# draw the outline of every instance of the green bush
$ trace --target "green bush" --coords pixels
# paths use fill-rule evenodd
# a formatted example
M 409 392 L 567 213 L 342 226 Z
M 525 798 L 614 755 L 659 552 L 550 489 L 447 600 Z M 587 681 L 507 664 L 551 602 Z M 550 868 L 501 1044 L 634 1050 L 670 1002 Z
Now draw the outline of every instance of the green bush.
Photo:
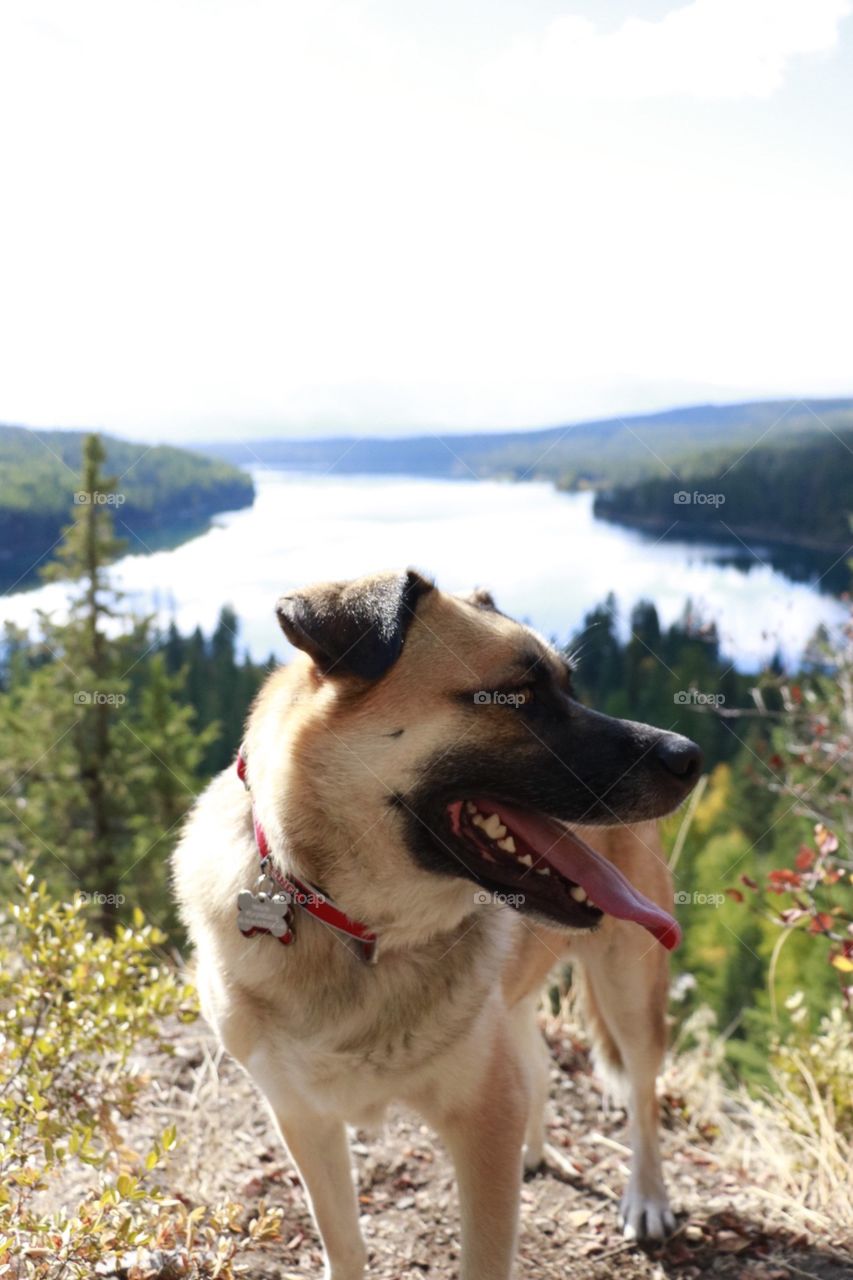
M 95 935 L 87 929 L 82 902 L 58 903 L 32 875 L 20 871 L 20 891 L 0 927 L 0 1274 L 40 1280 L 78 1280 L 118 1270 L 139 1279 L 167 1274 L 174 1277 L 233 1276 L 232 1260 L 254 1240 L 276 1234 L 278 1219 L 275 1213 L 261 1213 L 245 1233 L 237 1222 L 243 1206 L 228 1205 L 218 1210 L 189 1206 L 165 1196 L 156 1183 L 159 1168 L 178 1137 L 173 1127 L 166 1130 L 142 1158 L 131 1153 L 121 1140 L 120 1121 L 132 1115 L 147 1080 L 133 1060 L 143 1045 L 148 1051 L 169 1053 L 168 1020 L 192 1021 L 198 1015 L 194 994 L 173 972 L 160 952 L 165 936 L 136 913 L 130 926 L 119 925 L 114 936 Z M 79 1175 L 81 1165 L 95 1168 L 98 1186 L 69 1208 L 47 1209 L 45 1192 L 61 1199 L 64 1176 Z

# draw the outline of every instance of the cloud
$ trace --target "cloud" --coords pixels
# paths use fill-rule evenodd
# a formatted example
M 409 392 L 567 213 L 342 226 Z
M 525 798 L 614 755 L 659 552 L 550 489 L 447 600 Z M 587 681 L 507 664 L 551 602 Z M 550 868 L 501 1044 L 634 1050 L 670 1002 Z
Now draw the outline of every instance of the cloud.
M 414 28 L 410 6 L 386 0 L 147 0 L 146 6 L 112 0 L 0 0 L 0 138 L 0 169 L 9 198 L 0 203 L 0 420 L 109 425 L 149 435 L 188 422 L 207 435 L 213 419 L 304 431 L 359 427 L 527 425 L 712 394 L 848 390 L 853 256 L 845 253 L 853 211 L 843 52 L 826 78 L 816 60 L 835 40 L 842 3 L 744 0 L 685 3 L 659 22 L 630 21 L 607 33 L 576 16 L 544 29 L 539 6 L 499 6 L 504 22 L 463 28 L 456 10 L 486 11 L 489 0 L 435 6 Z M 749 93 L 728 110 L 673 95 L 656 110 L 635 111 L 630 95 Z M 754 101 L 787 73 L 793 83 L 783 111 L 754 111 Z M 581 0 L 556 0 L 567 13 Z
M 492 87 L 562 97 L 624 100 L 687 97 L 702 99 L 767 98 L 781 87 L 793 58 L 824 53 L 837 47 L 839 23 L 851 12 L 850 0 L 697 0 L 673 9 L 658 21 L 629 18 L 613 32 L 601 32 L 589 18 L 569 14 L 553 20 L 539 38 L 522 38 L 496 56 L 486 72 Z

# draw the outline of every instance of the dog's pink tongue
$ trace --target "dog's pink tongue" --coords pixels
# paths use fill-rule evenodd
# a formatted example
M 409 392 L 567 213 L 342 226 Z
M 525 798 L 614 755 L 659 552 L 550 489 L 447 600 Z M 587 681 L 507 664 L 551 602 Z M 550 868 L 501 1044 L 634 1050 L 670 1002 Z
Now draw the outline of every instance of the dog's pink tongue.
M 668 950 L 674 949 L 681 941 L 681 931 L 673 917 L 639 892 L 615 865 L 594 850 L 578 836 L 556 820 L 500 803 L 482 801 L 483 811 L 496 811 L 503 822 L 559 873 L 584 888 L 592 902 L 604 912 L 617 918 L 631 920 L 643 926 Z

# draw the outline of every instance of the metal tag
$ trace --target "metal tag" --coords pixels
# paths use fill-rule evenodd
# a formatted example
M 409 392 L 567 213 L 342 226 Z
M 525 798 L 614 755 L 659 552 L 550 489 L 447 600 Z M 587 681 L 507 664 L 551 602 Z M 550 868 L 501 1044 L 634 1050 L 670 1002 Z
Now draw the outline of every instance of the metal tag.
M 239 892 L 237 898 L 237 915 L 238 927 L 245 936 L 256 930 L 262 930 L 271 934 L 277 938 L 282 938 L 290 932 L 290 897 L 280 893 L 269 894 L 263 891 L 256 893 L 246 889 Z

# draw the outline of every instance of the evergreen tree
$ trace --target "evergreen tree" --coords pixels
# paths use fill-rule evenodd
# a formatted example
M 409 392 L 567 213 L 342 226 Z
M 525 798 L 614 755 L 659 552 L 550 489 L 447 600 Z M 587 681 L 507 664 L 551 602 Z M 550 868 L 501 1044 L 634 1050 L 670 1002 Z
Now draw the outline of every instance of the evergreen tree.
M 113 532 L 112 507 L 113 482 L 102 474 L 103 448 L 94 435 L 85 441 L 81 487 L 75 498 L 75 517 L 44 577 L 72 581 L 66 621 L 41 613 L 35 650 L 39 660 L 0 697 L 0 841 L 14 853 L 38 864 L 48 880 L 89 896 L 103 923 L 112 922 L 124 900 L 130 906 L 139 900 L 162 916 L 164 873 L 140 868 L 154 850 L 163 860 L 176 823 L 199 788 L 199 761 L 212 736 L 209 729 L 198 735 L 191 730 L 191 713 L 178 704 L 176 682 L 168 677 L 162 660 L 150 657 L 154 637 L 150 618 L 137 618 L 123 610 L 121 596 L 112 585 L 105 567 L 122 549 Z
M 210 642 L 210 675 L 208 684 L 212 713 L 221 730 L 218 740 L 211 744 L 205 763 L 211 773 L 226 767 L 233 755 L 234 747 L 241 736 L 246 709 L 240 701 L 240 670 L 237 664 L 236 647 L 238 620 L 231 606 L 224 606 L 220 613 L 217 625 Z

